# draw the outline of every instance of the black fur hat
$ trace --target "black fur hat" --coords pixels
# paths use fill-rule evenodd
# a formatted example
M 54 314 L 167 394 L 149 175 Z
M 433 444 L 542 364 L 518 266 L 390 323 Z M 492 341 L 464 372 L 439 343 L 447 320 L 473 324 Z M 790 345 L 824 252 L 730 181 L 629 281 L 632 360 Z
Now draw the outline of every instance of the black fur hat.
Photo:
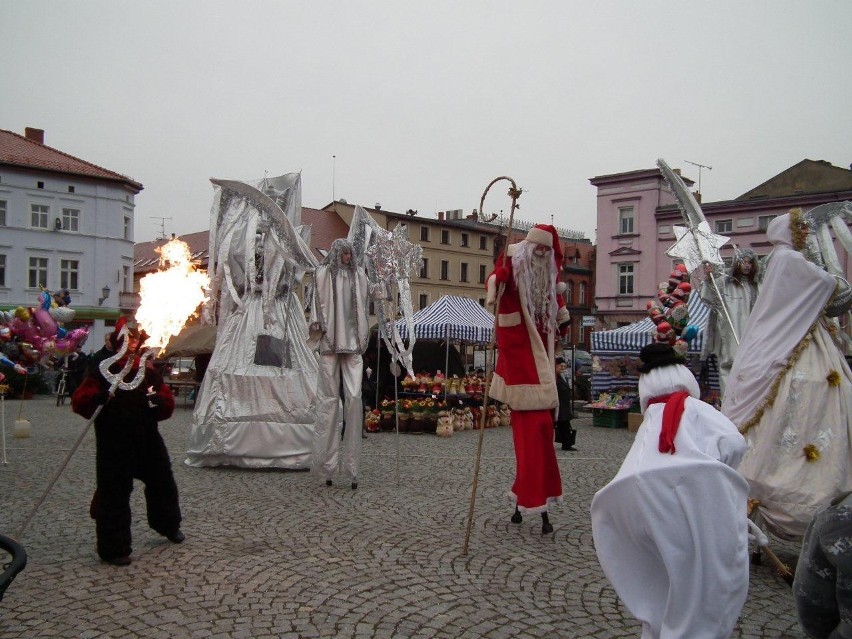
M 685 364 L 685 359 L 678 355 L 672 346 L 668 344 L 659 342 L 654 342 L 642 348 L 639 355 L 642 365 L 637 369 L 642 373 L 646 373 L 658 367 L 679 364 Z

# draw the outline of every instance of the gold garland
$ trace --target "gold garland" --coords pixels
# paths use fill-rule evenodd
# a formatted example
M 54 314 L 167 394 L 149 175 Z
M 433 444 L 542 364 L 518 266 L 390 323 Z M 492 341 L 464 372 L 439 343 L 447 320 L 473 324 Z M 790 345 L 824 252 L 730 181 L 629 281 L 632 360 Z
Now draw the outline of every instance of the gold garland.
M 744 434 L 758 423 L 762 417 L 764 412 L 774 404 L 781 382 L 788 372 L 794 367 L 802 353 L 813 338 L 813 334 L 820 320 L 819 317 L 810 328 L 806 335 L 793 351 L 787 363 L 777 376 L 770 387 L 770 391 L 767 397 L 761 404 L 754 415 L 744 423 L 739 429 L 740 433 Z
M 802 252 L 806 247 L 806 241 L 808 234 L 808 228 L 803 218 L 803 213 L 801 208 L 795 208 L 790 210 L 790 228 L 793 248 L 797 251 Z

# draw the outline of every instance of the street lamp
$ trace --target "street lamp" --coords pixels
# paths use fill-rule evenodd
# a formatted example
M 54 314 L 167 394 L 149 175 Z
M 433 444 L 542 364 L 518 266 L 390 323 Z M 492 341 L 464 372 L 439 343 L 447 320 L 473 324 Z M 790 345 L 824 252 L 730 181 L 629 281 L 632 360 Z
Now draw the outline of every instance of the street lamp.
M 99 306 L 102 306 L 105 300 L 109 297 L 111 290 L 108 285 L 105 285 L 102 289 L 102 296 L 98 301 Z

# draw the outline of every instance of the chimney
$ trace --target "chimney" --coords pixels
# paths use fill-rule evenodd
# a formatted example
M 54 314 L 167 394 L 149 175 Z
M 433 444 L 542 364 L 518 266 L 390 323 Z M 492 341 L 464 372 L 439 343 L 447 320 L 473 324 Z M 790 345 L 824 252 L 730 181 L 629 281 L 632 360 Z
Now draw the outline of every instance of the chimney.
M 374 208 L 375 208 L 376 211 L 380 211 L 381 209 L 381 205 L 380 203 L 376 203 Z
M 681 176 L 681 169 L 679 168 L 673 168 L 672 170 L 676 175 Z
M 444 220 L 444 212 L 442 211 L 437 212 L 438 220 Z
M 698 191 L 694 191 L 693 194 L 696 200 L 696 202 L 700 204 L 702 200 L 701 199 L 701 193 Z
M 44 130 L 30 127 L 25 127 L 25 136 L 27 139 L 42 145 L 44 144 Z

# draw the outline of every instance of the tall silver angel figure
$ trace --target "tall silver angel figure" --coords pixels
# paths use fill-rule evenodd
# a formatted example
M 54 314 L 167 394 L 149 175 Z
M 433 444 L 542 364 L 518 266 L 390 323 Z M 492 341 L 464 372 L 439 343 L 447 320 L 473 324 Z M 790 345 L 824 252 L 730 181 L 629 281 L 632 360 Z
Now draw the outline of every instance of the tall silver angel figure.
M 307 346 L 307 325 L 301 304 L 295 292 L 305 274 L 318 266 L 300 227 L 301 189 L 300 175 L 294 173 L 252 184 L 226 180 L 211 180 L 215 188 L 210 234 L 211 306 L 205 309 L 204 321 L 218 323 L 216 345 L 202 383 L 196 404 L 186 463 L 193 466 L 231 465 L 245 467 L 309 468 L 317 404 L 318 369 L 316 359 Z

